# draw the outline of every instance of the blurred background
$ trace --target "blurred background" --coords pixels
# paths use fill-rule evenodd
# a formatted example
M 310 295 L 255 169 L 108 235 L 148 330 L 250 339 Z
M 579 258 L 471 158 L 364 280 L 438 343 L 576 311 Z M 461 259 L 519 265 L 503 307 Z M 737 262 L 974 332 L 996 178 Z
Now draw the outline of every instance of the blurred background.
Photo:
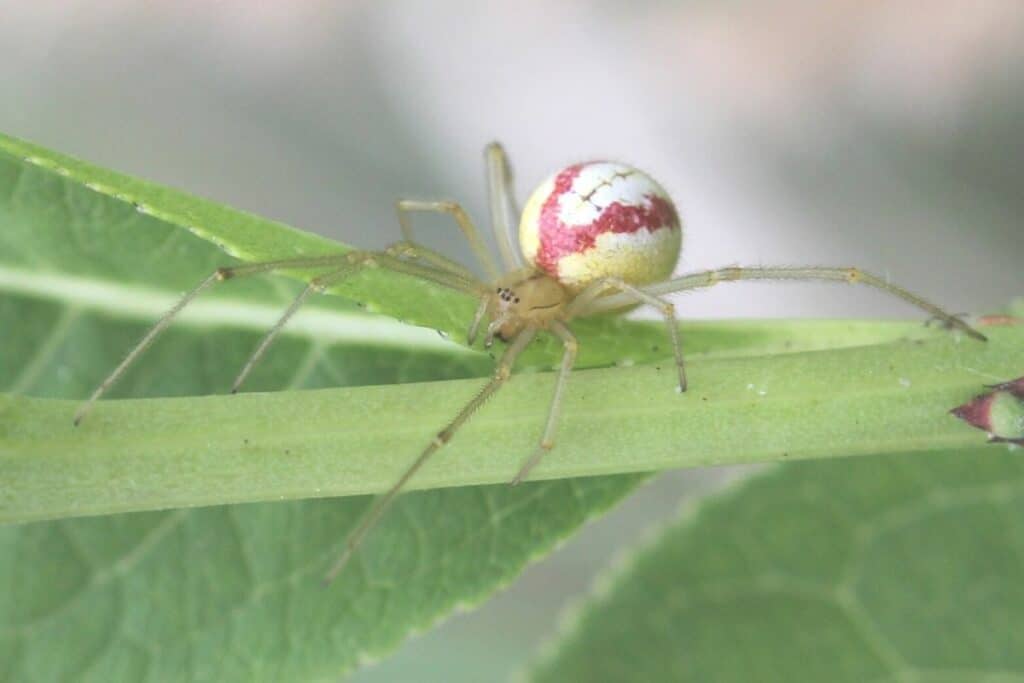
M 682 270 L 737 264 L 859 264 L 958 312 L 996 310 L 1024 290 L 1024 4 L 1016 0 L 774 2 L 727 0 L 607 2 L 293 2 L 73 0 L 33 3 L 0 0 L 0 130 L 112 168 L 175 186 L 362 247 L 381 247 L 399 235 L 392 204 L 399 197 L 459 199 L 482 223 L 486 215 L 481 149 L 491 139 L 504 141 L 515 165 L 521 199 L 550 172 L 570 162 L 599 158 L 624 160 L 651 172 L 674 195 L 686 225 Z M 498 599 L 411 641 L 393 658 L 365 669 L 354 680 L 478 681 L 506 678 L 556 631 L 559 616 L 621 549 L 690 499 L 745 471 L 676 473 L 662 478 L 527 573 Z M 915 312 L 874 292 L 832 285 L 727 285 L 677 302 L 684 317 L 917 316 Z M 454 229 L 424 217 L 426 242 L 456 256 L 469 257 Z

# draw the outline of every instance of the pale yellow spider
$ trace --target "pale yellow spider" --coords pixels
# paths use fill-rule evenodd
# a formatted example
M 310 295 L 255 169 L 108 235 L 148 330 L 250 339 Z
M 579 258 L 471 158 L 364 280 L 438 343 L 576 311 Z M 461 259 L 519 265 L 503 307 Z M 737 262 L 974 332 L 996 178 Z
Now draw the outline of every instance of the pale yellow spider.
M 215 282 L 277 270 L 321 267 L 325 272 L 310 282 L 261 341 L 233 383 L 235 392 L 281 330 L 312 292 L 318 292 L 369 267 L 391 270 L 427 280 L 480 299 L 468 329 L 467 342 L 472 345 L 486 319 L 485 345 L 491 347 L 494 337 L 508 343 L 489 382 L 431 441 L 389 490 L 377 498 L 347 538 L 343 553 L 325 577 L 328 582 L 338 574 L 411 477 L 510 378 L 516 359 L 539 331 L 553 334 L 563 343 L 564 351 L 544 429 L 539 444 L 511 481 L 519 483 L 553 446 L 561 403 L 577 351 L 577 341 L 570 328 L 572 319 L 623 310 L 649 303 L 663 316 L 678 368 L 678 391 L 686 391 L 686 378 L 674 307 L 663 295 L 738 280 L 821 280 L 866 284 L 903 299 L 974 338 L 984 340 L 984 336 L 958 318 L 906 290 L 853 267 L 729 267 L 670 278 L 681 249 L 682 226 L 666 190 L 643 172 L 623 164 L 601 161 L 573 164 L 550 176 L 530 196 L 520 216 L 519 249 L 512 247 L 510 219 L 515 214 L 511 171 L 503 148 L 494 142 L 485 149 L 492 227 L 501 258 L 500 270 L 470 218 L 458 203 L 447 201 L 398 201 L 397 210 L 404 239 L 381 252 L 355 251 L 342 254 L 264 262 L 217 269 L 167 312 L 85 402 L 74 417 L 77 426 L 94 403 L 192 300 Z M 460 264 L 415 242 L 407 216 L 419 210 L 452 214 L 486 273 L 485 281 Z

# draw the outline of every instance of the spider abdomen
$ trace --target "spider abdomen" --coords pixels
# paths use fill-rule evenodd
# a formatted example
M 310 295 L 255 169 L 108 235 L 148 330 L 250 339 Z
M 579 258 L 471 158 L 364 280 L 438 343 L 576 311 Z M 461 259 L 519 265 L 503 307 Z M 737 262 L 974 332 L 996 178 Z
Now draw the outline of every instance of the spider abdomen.
M 537 268 L 551 276 L 574 293 L 601 277 L 616 276 L 632 284 L 641 285 L 664 280 L 670 276 L 678 260 L 682 234 L 679 217 L 667 192 L 646 173 L 622 163 L 595 161 L 569 166 L 550 177 L 535 190 L 525 205 L 520 224 L 519 238 L 524 257 Z

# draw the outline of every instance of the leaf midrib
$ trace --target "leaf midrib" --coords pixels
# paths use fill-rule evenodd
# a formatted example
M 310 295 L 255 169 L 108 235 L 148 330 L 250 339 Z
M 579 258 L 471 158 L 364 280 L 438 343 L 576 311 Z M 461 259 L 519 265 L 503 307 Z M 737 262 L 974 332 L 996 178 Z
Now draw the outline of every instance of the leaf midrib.
M 0 265 L 0 291 L 54 301 L 63 305 L 106 314 L 117 318 L 153 323 L 180 298 L 180 294 L 99 278 L 35 272 Z M 319 307 L 315 303 L 303 309 L 284 329 L 284 334 L 308 338 L 321 343 L 350 343 L 418 350 L 439 350 L 454 354 L 477 355 L 475 351 L 445 339 L 432 330 L 404 324 L 386 316 L 367 313 L 346 312 Z M 226 296 L 196 300 L 177 317 L 175 324 L 203 329 L 222 327 L 265 332 L 278 320 L 284 308 Z

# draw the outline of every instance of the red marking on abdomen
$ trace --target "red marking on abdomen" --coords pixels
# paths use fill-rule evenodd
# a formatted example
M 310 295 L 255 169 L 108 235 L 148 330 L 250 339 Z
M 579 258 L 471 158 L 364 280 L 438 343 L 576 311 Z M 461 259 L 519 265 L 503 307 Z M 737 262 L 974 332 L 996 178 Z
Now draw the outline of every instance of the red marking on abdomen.
M 562 222 L 559 216 L 558 199 L 570 190 L 586 164 L 577 164 L 567 168 L 556 176 L 553 190 L 541 208 L 538 228 L 539 245 L 536 257 L 536 266 L 558 280 L 558 263 L 565 255 L 581 253 L 593 248 L 599 235 L 607 233 L 634 233 L 644 230 L 651 232 L 663 228 L 671 228 L 679 223 L 677 214 L 671 202 L 657 195 L 645 195 L 647 202 L 643 205 L 626 205 L 616 202 L 610 203 L 590 225 L 570 226 Z

